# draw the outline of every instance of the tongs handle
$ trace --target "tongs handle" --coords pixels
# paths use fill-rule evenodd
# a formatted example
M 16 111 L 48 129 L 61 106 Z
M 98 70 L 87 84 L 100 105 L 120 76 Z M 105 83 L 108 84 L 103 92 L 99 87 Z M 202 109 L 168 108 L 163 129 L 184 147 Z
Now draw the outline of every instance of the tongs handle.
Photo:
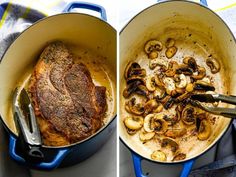
M 228 95 L 218 94 L 213 94 L 212 96 L 214 97 L 215 101 L 220 101 L 231 104 L 236 105 L 236 96 L 232 95 Z

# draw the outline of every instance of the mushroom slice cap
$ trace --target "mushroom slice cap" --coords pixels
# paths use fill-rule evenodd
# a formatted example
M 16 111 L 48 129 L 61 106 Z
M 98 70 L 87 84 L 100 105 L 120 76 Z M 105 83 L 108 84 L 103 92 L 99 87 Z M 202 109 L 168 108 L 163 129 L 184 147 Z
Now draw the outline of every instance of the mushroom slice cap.
M 176 70 L 178 67 L 178 63 L 175 61 L 170 61 L 168 67 L 169 68 L 165 71 L 165 75 L 169 77 L 173 77 L 175 75 L 176 71 Z
M 134 97 L 132 98 L 128 101 L 125 103 L 125 107 L 126 111 L 135 115 L 142 115 L 144 112 L 144 108 L 140 103 L 136 104 L 136 98 Z
M 172 138 L 174 138 L 174 139 L 178 137 L 180 137 L 186 134 L 187 133 L 187 129 L 185 128 L 181 128 L 177 129 L 168 129 L 166 133 L 165 132 L 165 136 Z
M 173 79 L 174 78 L 167 77 L 166 76 L 163 80 L 164 85 L 166 89 L 166 93 L 170 95 L 171 93 L 171 91 L 175 90 L 175 83 Z
M 154 97 L 160 99 L 164 97 L 165 93 L 165 92 L 164 88 L 160 87 L 156 87 L 155 91 L 153 93 Z
M 198 70 L 198 74 L 196 75 L 192 75 L 192 78 L 199 80 L 199 79 L 203 79 L 206 75 L 206 69 L 203 67 L 198 67 L 197 72 Z
M 173 46 L 168 48 L 167 49 L 165 53 L 166 57 L 169 59 L 173 57 L 176 53 L 177 51 L 177 47 Z
M 152 70 L 156 68 L 157 66 L 161 66 L 167 69 L 168 65 L 168 61 L 165 60 L 160 58 L 155 58 L 157 59 L 153 59 L 149 61 L 149 68 Z
M 175 83 L 175 86 L 178 88 L 185 88 L 187 84 L 187 79 L 185 75 L 183 74 L 179 74 L 181 75 L 175 75 L 175 77 L 177 77 L 179 81 Z
M 151 159 L 158 161 L 166 161 L 167 159 L 166 154 L 160 150 L 158 150 L 154 151 L 151 155 Z
M 160 41 L 156 40 L 151 40 L 147 41 L 147 42 L 144 47 L 144 51 L 148 54 L 152 52 L 153 51 L 161 51 L 163 47 L 162 43 Z
M 139 136 L 140 140 L 142 141 L 146 141 L 150 140 L 155 136 L 155 132 L 147 132 L 143 129 L 141 129 Z
M 155 81 L 155 77 L 151 75 L 149 75 L 148 77 L 147 75 L 146 82 L 146 86 L 148 90 L 152 92 L 155 91 L 156 87 L 155 84 L 156 86 Z
M 155 114 L 147 114 L 149 115 L 145 116 L 144 120 L 144 124 L 143 127 L 146 132 L 154 132 L 154 127 L 151 127 L 151 122 L 152 120 L 155 116 Z
M 138 88 L 140 84 L 141 86 L 142 82 L 140 80 L 136 80 L 138 81 L 135 81 L 127 85 L 128 86 L 124 89 L 123 94 L 123 96 L 126 98 L 130 97 L 130 95 L 136 91 Z
M 179 149 L 179 145 L 174 139 L 170 138 L 163 138 L 161 144 L 162 147 L 165 147 L 170 146 L 171 147 L 171 151 L 174 152 L 175 152 Z
M 124 119 L 124 123 L 126 127 L 132 130 L 136 130 L 140 129 L 143 125 L 143 118 L 141 117 L 129 117 L 131 116 L 127 117 Z
M 208 83 L 202 80 L 197 80 L 194 84 L 194 88 L 195 90 L 210 91 L 215 91 L 215 87 L 210 83 Z
M 194 112 L 195 112 L 194 108 L 190 106 L 187 106 L 183 109 L 182 114 L 182 119 L 183 123 L 187 125 L 191 125 L 195 123 L 195 119 Z
M 148 58 L 153 59 L 157 58 L 158 56 L 158 52 L 154 50 L 155 51 L 153 51 L 148 54 Z
M 207 58 L 206 63 L 210 69 L 212 71 L 210 72 L 214 74 L 218 72 L 219 72 L 221 67 L 219 62 L 214 58 Z
M 177 75 L 178 74 L 191 75 L 193 74 L 193 71 L 188 65 L 184 64 L 180 64 L 176 70 Z
M 210 122 L 206 119 L 205 119 L 201 120 L 201 121 L 197 137 L 198 137 L 198 139 L 203 141 L 204 140 L 208 139 L 210 137 L 211 133 L 211 127 Z
M 186 57 L 183 59 L 183 63 L 187 65 L 195 72 L 197 71 L 197 65 L 196 60 L 192 57 Z
M 125 79 L 127 79 L 129 76 L 130 72 L 134 69 L 140 69 L 141 67 L 138 63 L 134 62 L 132 62 L 130 61 L 126 66 L 124 74 Z
M 156 100 L 154 99 L 150 99 L 152 100 L 147 101 L 144 106 L 144 114 L 146 115 L 150 113 L 158 107 L 158 104 Z

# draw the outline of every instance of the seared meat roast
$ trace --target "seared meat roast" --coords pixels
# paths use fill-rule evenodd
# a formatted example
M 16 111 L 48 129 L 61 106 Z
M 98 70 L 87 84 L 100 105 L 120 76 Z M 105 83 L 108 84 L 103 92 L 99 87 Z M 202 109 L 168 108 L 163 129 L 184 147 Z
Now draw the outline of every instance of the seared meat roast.
M 72 54 L 62 42 L 54 42 L 47 46 L 42 53 L 31 77 L 28 90 L 30 94 L 34 107 L 44 144 L 46 145 L 57 146 L 73 143 L 84 139 L 96 132 L 101 127 L 104 114 L 106 110 L 106 88 L 101 86 L 95 86 L 93 82 L 88 68 L 83 63 L 74 63 Z

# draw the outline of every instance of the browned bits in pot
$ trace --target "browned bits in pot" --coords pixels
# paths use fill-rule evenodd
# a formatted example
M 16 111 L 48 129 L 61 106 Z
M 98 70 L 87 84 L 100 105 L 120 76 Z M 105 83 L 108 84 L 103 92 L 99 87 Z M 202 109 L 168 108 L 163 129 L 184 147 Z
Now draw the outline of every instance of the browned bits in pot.
M 186 154 L 182 153 L 178 153 L 173 157 L 172 161 L 177 161 L 184 160 L 186 158 Z
M 221 67 L 220 64 L 216 59 L 212 58 L 208 58 L 206 61 L 206 63 L 209 67 L 211 71 L 211 73 L 215 74 L 215 73 L 219 72 Z
M 169 48 L 168 47 L 165 53 L 166 57 L 169 59 L 173 57 L 175 55 L 177 51 L 177 47 L 173 46 Z
M 168 38 L 166 41 L 165 45 L 167 49 L 168 48 L 173 47 L 175 44 L 175 40 L 172 38 Z

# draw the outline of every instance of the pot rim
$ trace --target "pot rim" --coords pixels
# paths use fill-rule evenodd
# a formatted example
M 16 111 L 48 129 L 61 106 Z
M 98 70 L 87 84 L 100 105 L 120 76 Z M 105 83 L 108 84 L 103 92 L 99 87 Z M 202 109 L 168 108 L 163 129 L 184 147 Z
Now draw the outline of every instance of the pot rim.
M 145 157 L 139 153 L 138 153 L 130 147 L 128 145 L 122 138 L 119 134 L 119 138 L 121 141 L 131 152 L 136 154 L 143 158 L 143 159 L 154 163 L 161 164 L 168 164 L 172 165 L 177 164 L 181 164 L 191 160 L 193 160 L 201 156 L 207 152 L 220 141 L 220 140 L 225 134 L 227 132 L 233 121 L 233 118 L 228 124 L 226 128 L 222 131 L 220 136 L 216 139 L 214 143 L 213 143 L 209 146 L 202 152 L 188 159 L 174 162 L 169 162 L 157 161 L 153 160 L 150 158 Z M 221 17 L 208 7 L 205 6 L 196 2 L 184 0 L 168 0 L 160 2 L 159 2 L 152 5 L 144 9 L 131 18 L 132 19 L 127 22 L 121 30 L 119 34 L 120 36 L 122 33 L 129 24 L 135 20 L 135 18 L 145 11 L 161 4 L 168 3 L 176 3 L 174 2 L 188 3 L 193 4 L 204 8 L 214 15 L 215 15 L 216 19 L 217 17 L 227 29 L 228 31 L 231 35 L 233 37 L 234 43 L 236 43 L 236 39 L 234 36 L 234 35 L 228 26 L 223 20 Z
M 45 17 L 40 19 L 22 31 L 15 39 L 6 49 L 3 54 L 0 60 L 0 65 L 3 59 L 4 59 L 5 55 L 10 48 L 20 36 L 24 33 L 25 33 L 31 28 L 39 23 L 43 21 L 51 18 L 55 18 L 57 16 L 61 16 L 68 15 L 66 16 L 73 15 L 77 15 L 88 16 L 93 19 L 98 20 L 109 27 L 110 28 L 116 33 L 117 32 L 116 29 L 107 22 L 99 18 L 92 15 L 88 14 L 73 12 L 62 12 L 62 13 L 49 16 L 45 16 Z M 110 125 L 115 119 L 116 121 L 117 114 L 117 110 L 114 115 L 104 126 L 100 128 L 97 132 L 81 141 L 67 145 L 63 146 L 50 146 L 42 145 L 43 148 L 55 149 L 59 149 L 72 147 L 86 142 L 93 138 L 94 138 Z M 4 128 L 13 136 L 18 138 L 18 136 L 10 129 L 9 128 L 0 114 L 0 120 L 3 124 Z

